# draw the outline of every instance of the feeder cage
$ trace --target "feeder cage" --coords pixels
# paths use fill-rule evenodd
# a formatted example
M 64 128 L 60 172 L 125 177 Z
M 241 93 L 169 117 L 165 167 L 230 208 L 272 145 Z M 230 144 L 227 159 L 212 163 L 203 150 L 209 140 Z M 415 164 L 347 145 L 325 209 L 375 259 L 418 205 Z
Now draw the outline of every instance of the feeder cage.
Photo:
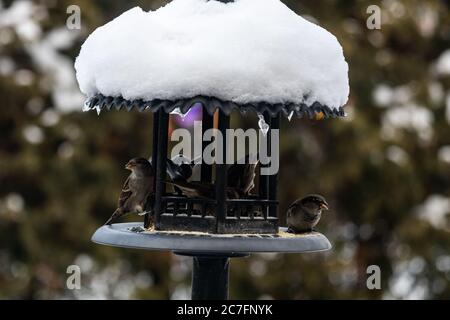
M 344 116 L 343 109 L 332 109 L 317 102 L 310 106 L 304 104 L 272 105 L 265 103 L 240 105 L 236 103 L 222 101 L 216 98 L 200 97 L 175 101 L 167 101 L 155 100 L 149 101 L 137 100 L 131 101 L 118 97 L 114 98 L 98 95 L 87 101 L 87 108 L 101 111 L 105 110 L 150 111 L 154 112 L 152 162 L 155 172 L 155 197 L 154 208 L 148 208 L 154 215 L 155 229 L 163 231 L 193 231 L 226 234 L 277 234 L 279 226 L 277 193 L 278 185 L 278 174 L 270 175 L 259 175 L 259 187 L 254 195 L 238 199 L 227 199 L 226 195 L 227 179 L 227 164 L 217 164 L 213 166 L 206 164 L 201 165 L 201 183 L 212 183 L 216 186 L 214 199 L 196 198 L 190 198 L 169 192 L 166 182 L 167 178 L 168 136 L 169 114 L 179 108 L 185 115 L 194 106 L 202 105 L 202 134 L 213 127 L 214 119 L 214 112 L 218 114 L 217 128 L 224 138 L 226 134 L 226 130 L 230 128 L 230 114 L 234 109 L 244 113 L 251 111 L 264 115 L 265 122 L 270 126 L 269 130 L 279 130 L 280 124 L 280 117 L 295 114 L 299 117 L 314 118 L 316 114 L 323 114 L 325 118 Z M 267 150 L 272 150 L 270 131 L 267 134 Z M 223 159 L 227 158 L 227 144 L 223 143 Z M 150 218 L 147 214 L 145 221 L 145 227 L 149 226 Z

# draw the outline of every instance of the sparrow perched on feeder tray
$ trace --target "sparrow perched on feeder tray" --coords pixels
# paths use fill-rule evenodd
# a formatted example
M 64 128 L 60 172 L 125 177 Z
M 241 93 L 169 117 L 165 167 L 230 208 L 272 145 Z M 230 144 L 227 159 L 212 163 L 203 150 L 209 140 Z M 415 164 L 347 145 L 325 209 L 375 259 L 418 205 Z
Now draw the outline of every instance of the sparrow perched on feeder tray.
M 319 195 L 309 195 L 305 197 L 294 202 L 288 209 L 287 214 L 287 218 L 288 232 L 293 233 L 302 233 L 314 231 L 314 227 L 317 225 L 321 218 L 322 210 L 329 210 L 329 206 L 327 202 L 323 196 Z
M 153 201 L 154 191 L 154 171 L 150 162 L 143 158 L 133 158 L 124 167 L 132 172 L 125 182 L 120 195 L 117 208 L 105 224 L 106 225 L 110 225 L 118 219 L 130 213 L 137 213 L 140 215 L 144 215 L 152 212 L 145 212 L 146 207 L 152 208 L 151 203 Z

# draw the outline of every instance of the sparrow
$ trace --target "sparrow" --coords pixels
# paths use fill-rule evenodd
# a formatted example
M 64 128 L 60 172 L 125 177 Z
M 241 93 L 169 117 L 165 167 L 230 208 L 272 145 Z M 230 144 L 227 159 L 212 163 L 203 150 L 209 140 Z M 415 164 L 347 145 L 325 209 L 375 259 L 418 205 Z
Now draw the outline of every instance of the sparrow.
M 215 198 L 216 190 L 216 185 L 209 183 L 205 183 L 193 181 L 190 182 L 186 181 L 179 181 L 175 182 L 165 182 L 174 186 L 174 188 L 177 188 L 182 191 L 180 192 L 188 198 L 213 199 Z M 238 199 L 240 195 L 235 189 L 231 188 L 227 188 L 226 193 L 227 199 Z M 210 206 L 207 206 L 206 211 L 208 215 L 214 215 L 214 208 Z M 197 203 L 193 207 L 194 210 L 202 210 L 202 205 Z
M 118 219 L 130 213 L 147 214 L 146 207 L 152 208 L 154 206 L 150 205 L 153 201 L 154 193 L 154 171 L 150 162 L 143 158 L 133 158 L 126 164 L 125 169 L 132 171 L 124 184 L 118 201 L 118 207 L 104 225 L 110 225 Z
M 329 210 L 329 206 L 327 202 L 323 196 L 319 195 L 310 195 L 298 200 L 291 204 L 287 211 L 287 218 L 288 232 L 295 233 L 301 233 L 314 231 L 314 227 L 317 225 L 321 218 L 322 210 Z
M 167 173 L 172 181 L 187 181 L 192 175 L 192 168 L 190 164 L 182 162 L 178 164 L 176 164 L 173 160 L 169 159 L 167 159 L 167 166 L 166 164 L 167 170 L 166 168 Z
M 192 174 L 190 178 L 189 177 L 189 181 L 200 181 L 201 179 L 201 162 L 197 159 L 192 160 L 191 165 L 190 163 L 192 170 Z
M 227 186 L 226 191 L 228 199 L 237 199 L 245 197 L 249 195 L 251 191 L 255 186 L 254 181 L 256 175 L 255 170 L 258 163 L 253 156 L 247 155 L 243 164 L 233 164 L 227 168 Z M 216 186 L 210 183 L 205 183 L 193 181 L 187 181 L 187 179 L 180 179 L 176 180 L 172 179 L 172 182 L 166 182 L 181 190 L 183 194 L 189 198 L 201 198 L 214 199 Z
M 179 181 L 173 182 L 167 181 L 166 183 L 174 186 L 180 189 L 185 196 L 189 198 L 215 199 L 216 185 L 209 183 L 205 183 L 193 181 L 190 182 L 186 181 Z M 230 199 L 237 199 L 240 197 L 240 193 L 234 188 L 229 187 L 226 188 L 227 198 Z
M 176 156 L 172 159 L 167 159 L 166 164 L 166 171 L 172 182 L 182 181 L 180 182 L 186 181 L 192 177 L 193 171 L 193 166 L 190 160 L 180 154 L 180 155 Z M 180 195 L 182 194 L 182 190 L 174 185 L 174 191 Z
M 186 173 L 185 177 L 187 181 L 200 181 L 201 175 L 201 156 L 191 160 L 185 156 L 181 154 L 177 156 L 176 156 L 171 159 L 172 162 L 179 166 L 184 166 L 184 169 L 181 169 Z M 189 166 L 190 170 L 186 168 Z M 188 173 L 190 173 L 189 176 L 188 175 L 187 177 Z
M 240 197 L 244 197 L 248 196 L 255 186 L 254 180 L 256 176 L 255 172 L 258 162 L 253 155 L 247 155 L 244 160 L 244 163 L 242 164 L 237 163 L 230 166 L 227 170 L 227 185 L 228 187 L 236 190 L 240 195 Z
M 181 155 L 179 155 L 170 160 L 169 157 L 166 161 L 166 172 L 169 177 L 174 181 L 182 180 L 183 181 L 189 179 L 192 175 L 192 165 Z M 153 167 L 153 161 L 151 157 L 149 161 Z

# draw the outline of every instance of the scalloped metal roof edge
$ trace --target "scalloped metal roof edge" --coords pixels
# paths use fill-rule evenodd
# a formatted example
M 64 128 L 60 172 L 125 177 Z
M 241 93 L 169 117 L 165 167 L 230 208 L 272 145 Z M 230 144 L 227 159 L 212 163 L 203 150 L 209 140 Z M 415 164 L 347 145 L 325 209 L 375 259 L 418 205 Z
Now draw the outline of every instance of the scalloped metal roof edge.
M 178 108 L 184 113 L 196 104 L 200 103 L 205 107 L 210 115 L 213 115 L 216 110 L 220 109 L 228 116 L 232 111 L 237 110 L 244 114 L 249 111 L 253 111 L 261 114 L 267 113 L 274 117 L 280 114 L 284 114 L 287 118 L 294 111 L 295 115 L 300 118 L 308 117 L 312 119 L 317 113 L 323 113 L 326 119 L 331 118 L 345 117 L 346 114 L 342 106 L 338 109 L 333 109 L 316 102 L 311 105 L 301 104 L 279 104 L 259 103 L 239 104 L 210 97 L 199 96 L 187 99 L 181 99 L 176 101 L 164 100 L 159 100 L 145 101 L 140 99 L 131 101 L 120 97 L 109 97 L 101 94 L 98 94 L 86 100 L 84 111 L 94 110 L 107 111 L 124 109 L 130 111 L 136 109 L 141 112 L 148 110 L 156 112 L 162 109 L 168 114 Z

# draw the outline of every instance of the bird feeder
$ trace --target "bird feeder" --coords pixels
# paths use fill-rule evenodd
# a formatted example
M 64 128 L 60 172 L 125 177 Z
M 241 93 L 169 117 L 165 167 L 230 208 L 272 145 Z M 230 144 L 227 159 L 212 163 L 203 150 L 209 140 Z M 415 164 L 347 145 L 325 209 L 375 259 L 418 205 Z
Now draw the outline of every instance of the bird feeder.
M 247 197 L 236 199 L 227 198 L 227 163 L 202 164 L 200 183 L 215 184 L 214 198 L 189 198 L 171 191 L 167 185 L 168 131 L 170 113 L 177 111 L 186 114 L 193 106 L 202 105 L 202 133 L 214 127 L 224 136 L 230 127 L 230 114 L 235 111 L 244 116 L 251 112 L 257 113 L 269 130 L 279 130 L 281 118 L 338 118 L 346 115 L 343 109 L 348 97 L 348 68 L 340 45 L 333 35 L 297 15 L 278 0 L 237 0 L 233 1 L 175 0 L 155 12 L 145 12 L 138 8 L 132 9 L 93 33 L 83 46 L 76 63 L 77 75 L 81 89 L 88 97 L 84 110 L 109 111 L 121 110 L 153 113 L 153 137 L 152 164 L 156 173 L 154 205 L 154 229 L 148 230 L 150 220 L 148 214 L 142 222 L 118 224 L 102 227 L 93 235 L 93 241 L 107 245 L 154 250 L 169 250 L 178 254 L 194 256 L 194 263 L 192 297 L 196 299 L 227 299 L 229 257 L 243 257 L 254 252 L 308 252 L 328 250 L 331 246 L 325 236 L 316 232 L 299 235 L 287 234 L 278 214 L 278 173 L 271 175 L 259 175 L 257 188 Z M 222 152 L 225 160 L 228 151 L 225 143 Z M 266 148 L 270 151 L 272 141 L 268 137 Z

